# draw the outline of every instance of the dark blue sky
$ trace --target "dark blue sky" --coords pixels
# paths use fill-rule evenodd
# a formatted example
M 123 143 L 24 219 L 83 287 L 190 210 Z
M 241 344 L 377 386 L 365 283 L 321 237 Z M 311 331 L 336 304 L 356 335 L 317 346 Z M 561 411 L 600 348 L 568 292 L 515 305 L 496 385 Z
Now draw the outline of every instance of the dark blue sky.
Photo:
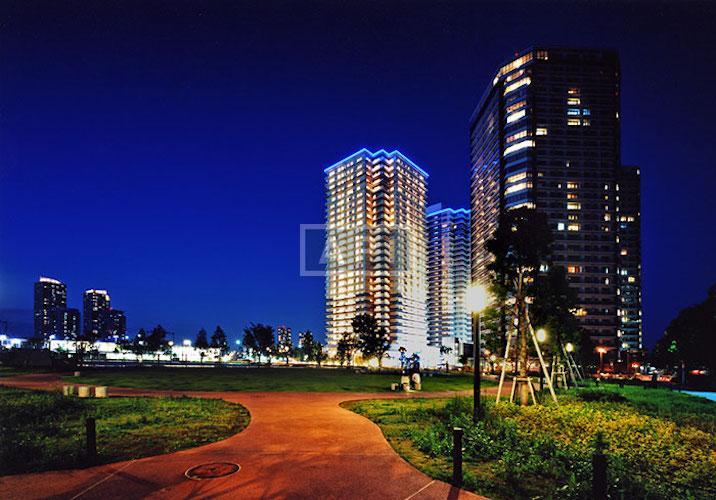
M 644 317 L 646 342 L 651 345 L 679 308 L 701 299 L 716 276 L 714 126 L 715 6 L 690 2 L 617 4 L 432 2 L 138 2 L 3 2 L 0 10 L 0 309 L 32 309 L 32 282 L 42 273 L 67 282 L 70 305 L 79 307 L 84 288 L 108 288 L 114 306 L 126 310 L 130 332 L 160 322 L 180 336 L 193 337 L 199 327 L 213 328 L 218 322 L 235 337 L 250 320 L 323 332 L 323 279 L 299 277 L 299 223 L 323 223 L 323 168 L 361 147 L 399 149 L 429 172 L 429 201 L 464 207 L 468 204 L 468 118 L 497 67 L 515 51 L 536 44 L 608 47 L 619 49 L 622 67 L 623 162 L 642 166 L 643 190 Z

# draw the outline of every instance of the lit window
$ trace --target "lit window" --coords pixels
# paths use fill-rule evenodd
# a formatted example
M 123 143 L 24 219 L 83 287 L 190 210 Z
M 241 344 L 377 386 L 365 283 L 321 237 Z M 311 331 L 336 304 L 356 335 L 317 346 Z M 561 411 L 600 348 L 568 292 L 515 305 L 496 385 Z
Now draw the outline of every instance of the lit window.
M 629 276 L 628 278 L 628 282 L 630 283 L 634 283 L 636 280 L 637 279 L 633 276 Z
M 582 267 L 580 266 L 569 265 L 571 266 L 567 266 L 567 272 L 570 273 L 577 273 L 582 272 Z
M 580 89 L 578 88 L 569 88 L 568 91 L 568 95 L 579 95 L 580 93 Z
M 628 252 L 626 248 L 622 248 L 620 252 L 620 255 L 624 256 L 628 255 Z
M 530 182 L 524 182 L 509 187 L 505 189 L 505 195 L 509 195 L 513 193 L 527 189 L 532 187 L 532 183 Z
M 582 121 L 582 125 L 585 126 L 590 126 L 591 124 L 589 119 L 583 119 Z
M 572 182 L 568 182 L 567 185 L 567 189 L 578 189 L 579 187 L 578 183 Z
M 530 77 L 525 77 L 505 87 L 504 94 L 505 95 L 514 91 L 523 86 L 530 85 L 531 81 Z
M 529 134 L 526 130 L 523 130 L 507 137 L 506 139 L 506 143 L 509 144 L 525 137 Z
M 577 108 L 568 108 L 567 113 L 567 115 L 572 116 L 579 116 L 580 114 L 580 110 Z
M 570 231 L 579 231 L 580 229 L 580 225 L 578 224 L 569 224 L 567 228 L 569 232 Z
M 548 129 L 546 128 L 537 128 L 536 131 L 536 135 L 539 136 L 544 136 L 548 135 Z
M 527 172 L 520 172 L 522 173 L 515 174 L 509 177 L 505 180 L 506 184 L 508 184 L 522 180 L 526 179 L 528 176 Z
M 581 205 L 580 203 L 572 202 L 568 202 L 567 205 L 567 209 L 570 210 L 579 210 L 581 209 Z
M 506 118 L 506 122 L 509 124 L 519 120 L 525 117 L 526 113 L 524 109 L 519 111 L 508 114 Z
M 590 116 L 590 109 L 588 108 L 583 108 L 582 111 L 582 115 L 585 116 Z
M 565 228 L 565 224 L 561 222 L 557 224 L 557 229 L 561 231 L 563 231 Z
M 548 52 L 549 51 L 542 50 L 538 50 L 536 53 L 536 54 L 537 59 L 544 60 L 548 60 L 549 57 Z
M 578 126 L 580 125 L 580 121 L 579 119 L 571 118 L 567 121 L 568 126 Z
M 506 110 L 507 113 L 510 113 L 525 106 L 526 105 L 526 101 L 525 100 L 521 100 L 507 107 Z
M 503 156 L 506 156 L 510 154 L 521 150 L 527 148 L 534 147 L 534 140 L 526 140 L 514 144 L 508 147 L 504 151 Z
M 577 199 L 578 197 L 579 196 L 575 193 L 567 193 L 566 197 L 568 198 L 566 199 Z

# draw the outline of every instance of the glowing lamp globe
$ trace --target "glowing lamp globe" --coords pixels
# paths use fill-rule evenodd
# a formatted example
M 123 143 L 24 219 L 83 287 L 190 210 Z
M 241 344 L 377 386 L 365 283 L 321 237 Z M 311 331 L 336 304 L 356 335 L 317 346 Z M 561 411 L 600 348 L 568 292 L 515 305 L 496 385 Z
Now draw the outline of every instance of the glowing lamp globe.
M 569 352 L 569 353 L 573 352 L 574 348 L 573 344 L 570 342 L 568 342 L 565 347 L 567 352 Z
M 467 304 L 470 311 L 476 313 L 483 311 L 491 302 L 489 294 L 485 287 L 481 285 L 474 285 L 468 290 L 467 297 Z
M 536 334 L 538 342 L 542 343 L 543 342 L 546 340 L 547 336 L 546 330 L 541 328 L 537 330 Z

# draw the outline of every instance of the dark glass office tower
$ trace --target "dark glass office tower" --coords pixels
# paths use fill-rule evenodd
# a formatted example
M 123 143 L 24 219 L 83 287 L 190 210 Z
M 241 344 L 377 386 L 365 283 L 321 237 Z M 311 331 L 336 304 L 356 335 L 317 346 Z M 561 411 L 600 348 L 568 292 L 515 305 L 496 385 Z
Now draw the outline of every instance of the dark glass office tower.
M 554 236 L 554 263 L 565 267 L 571 285 L 578 290 L 580 304 L 577 315 L 594 343 L 610 346 L 613 355 L 621 347 L 622 319 L 619 231 L 619 203 L 627 200 L 619 197 L 618 186 L 623 173 L 620 156 L 620 71 L 617 53 L 606 50 L 551 48 L 533 48 L 520 53 L 499 69 L 470 120 L 472 237 L 472 280 L 483 283 L 487 277 L 486 264 L 491 260 L 483 245 L 493 235 L 501 211 L 525 206 L 539 209 L 548 215 Z M 641 322 L 637 333 L 631 328 L 631 337 L 641 337 Z
M 40 277 L 38 281 L 34 284 L 34 334 L 36 338 L 40 338 L 46 340 L 52 335 L 56 335 L 61 333 L 61 325 L 59 321 L 60 312 L 66 309 L 67 303 L 66 297 L 67 297 L 66 285 L 60 281 L 52 278 L 44 277 Z
M 641 224 L 640 201 L 640 168 L 632 166 L 625 167 L 618 170 L 617 187 L 617 230 L 618 238 L 617 242 L 618 252 L 618 308 L 620 317 L 621 349 L 630 351 L 642 349 L 642 337 L 641 276 Z

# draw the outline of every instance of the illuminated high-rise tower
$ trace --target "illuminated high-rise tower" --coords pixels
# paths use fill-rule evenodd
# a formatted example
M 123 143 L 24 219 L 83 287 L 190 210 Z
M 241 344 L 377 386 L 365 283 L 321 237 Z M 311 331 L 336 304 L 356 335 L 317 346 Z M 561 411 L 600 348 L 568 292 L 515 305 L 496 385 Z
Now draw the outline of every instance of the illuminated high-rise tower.
M 62 334 L 62 326 L 58 319 L 67 306 L 67 294 L 66 285 L 60 281 L 52 278 L 44 277 L 40 277 L 38 281 L 34 283 L 34 334 L 37 339 L 47 340 L 52 335 Z
M 429 345 L 450 347 L 456 355 L 459 351 L 459 345 L 471 341 L 470 315 L 466 303 L 467 293 L 470 282 L 470 214 L 468 210 L 445 208 L 438 204 L 428 207 L 427 216 L 428 246 L 427 275 L 428 285 L 427 317 Z
M 374 315 L 381 326 L 385 327 L 393 339 L 392 351 L 404 347 L 409 352 L 420 352 L 427 345 L 426 306 L 427 285 L 426 280 L 427 245 L 425 219 L 427 173 L 398 151 L 388 152 L 381 150 L 374 153 L 363 149 L 326 169 L 326 219 L 327 241 L 326 308 L 327 335 L 330 353 L 334 354 L 337 343 L 343 334 L 352 333 L 351 323 L 356 314 L 367 313 Z
M 617 53 L 606 50 L 551 48 L 532 48 L 519 53 L 498 70 L 470 120 L 472 239 L 472 280 L 484 283 L 488 277 L 486 267 L 491 258 L 484 246 L 495 230 L 501 212 L 520 207 L 533 207 L 545 213 L 554 232 L 553 260 L 567 270 L 569 283 L 579 294 L 578 318 L 594 343 L 608 346 L 612 356 L 622 346 L 622 335 L 633 346 L 641 345 L 641 296 L 639 280 L 640 256 L 636 250 L 625 250 L 635 257 L 623 260 L 621 238 L 627 238 L 632 248 L 639 248 L 638 221 L 638 182 L 634 184 L 632 171 L 622 168 L 620 153 L 620 69 Z M 631 219 L 622 225 L 621 206 L 629 212 Z M 630 195 L 620 191 L 620 185 L 629 184 Z M 629 320 L 623 322 L 625 311 Z M 623 301 L 625 291 L 629 298 Z
M 89 289 L 84 292 L 83 301 L 83 335 L 88 339 L 97 339 L 109 336 L 110 332 L 110 296 L 106 290 L 101 290 Z

